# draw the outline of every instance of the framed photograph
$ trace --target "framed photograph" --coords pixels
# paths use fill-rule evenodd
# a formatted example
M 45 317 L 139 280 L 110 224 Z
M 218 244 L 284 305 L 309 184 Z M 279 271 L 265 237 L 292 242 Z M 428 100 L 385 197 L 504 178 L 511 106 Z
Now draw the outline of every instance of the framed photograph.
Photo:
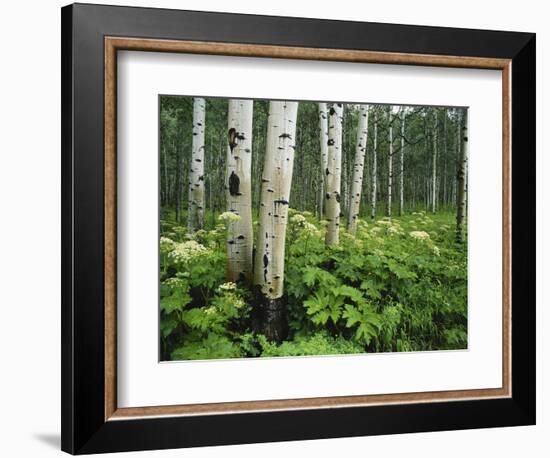
M 62 8 L 62 449 L 76 454 L 535 424 L 535 34 L 77 4 Z

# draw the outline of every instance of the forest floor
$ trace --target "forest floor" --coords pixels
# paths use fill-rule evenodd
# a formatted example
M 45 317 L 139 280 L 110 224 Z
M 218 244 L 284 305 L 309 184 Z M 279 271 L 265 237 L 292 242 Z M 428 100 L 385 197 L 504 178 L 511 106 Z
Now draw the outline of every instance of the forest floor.
M 286 240 L 285 277 L 285 296 L 288 319 L 288 337 L 281 343 L 270 342 L 262 335 L 254 333 L 251 326 L 252 296 L 248 288 L 226 281 L 226 224 L 214 214 L 205 214 L 205 228 L 190 236 L 185 225 L 176 224 L 173 210 L 161 211 L 160 267 L 161 349 L 162 360 L 208 359 L 268 356 L 290 356 L 460 349 L 467 348 L 467 245 L 455 243 L 455 213 L 442 211 L 435 214 L 419 211 L 399 217 L 360 220 L 356 235 L 351 235 L 341 228 L 339 245 L 328 248 L 324 244 L 325 223 L 306 211 L 300 212 L 290 209 Z

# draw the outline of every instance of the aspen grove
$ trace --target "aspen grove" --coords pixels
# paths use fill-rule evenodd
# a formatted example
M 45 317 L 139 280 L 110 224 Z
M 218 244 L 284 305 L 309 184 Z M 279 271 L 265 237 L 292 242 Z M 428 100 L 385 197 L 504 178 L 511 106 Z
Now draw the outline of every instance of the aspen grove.
M 355 103 L 161 96 L 159 117 L 160 287 L 160 339 L 162 360 L 179 360 L 467 349 L 468 112 L 466 108 Z

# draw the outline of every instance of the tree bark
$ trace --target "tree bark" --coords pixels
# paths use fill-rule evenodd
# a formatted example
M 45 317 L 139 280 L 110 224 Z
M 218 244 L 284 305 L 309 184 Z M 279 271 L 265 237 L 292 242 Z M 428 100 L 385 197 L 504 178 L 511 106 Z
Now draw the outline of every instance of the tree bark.
M 226 174 L 225 182 L 227 211 L 234 213 L 241 218 L 237 221 L 229 223 L 227 234 L 227 277 L 229 281 L 250 283 L 252 279 L 253 251 L 252 207 L 251 188 L 253 100 L 230 100 L 228 108 L 228 120 Z
M 348 231 L 353 234 L 356 234 L 357 225 L 357 221 L 359 217 L 360 206 L 362 191 L 364 164 L 367 144 L 368 132 L 368 105 L 361 105 L 359 111 L 359 120 L 357 134 L 357 140 L 354 159 L 351 192 L 351 198 L 348 221 Z
M 280 101 L 271 101 L 269 105 L 268 128 L 263 170 L 259 222 L 254 265 L 254 281 L 257 303 L 255 314 L 256 328 L 270 340 L 281 341 L 286 337 L 286 307 L 282 299 L 284 280 L 285 241 L 289 201 L 293 170 L 295 143 L 296 122 L 298 102 Z
M 174 190 L 175 194 L 176 214 L 176 221 L 179 225 L 182 221 L 182 193 L 184 185 L 183 174 L 183 148 L 184 142 L 181 134 L 174 145 L 176 156 L 176 165 Z M 177 123 L 178 127 L 182 132 L 184 125 L 182 111 L 178 111 L 177 116 Z
M 340 208 L 341 192 L 341 173 L 342 151 L 342 135 L 343 105 L 339 103 L 333 103 L 329 111 L 328 138 L 328 161 L 326 171 L 327 186 L 326 193 L 326 216 L 328 223 L 325 240 L 326 246 L 337 245 L 339 242 Z
M 435 116 L 433 132 L 432 139 L 433 144 L 432 151 L 432 186 L 431 203 L 431 207 L 432 213 L 436 214 L 437 198 L 436 186 L 437 174 L 437 169 L 436 165 L 437 157 L 437 132 L 438 128 L 437 111 Z
M 188 231 L 192 233 L 203 227 L 204 211 L 205 202 L 204 193 L 204 154 L 205 120 L 205 98 L 193 98 L 193 111 L 192 152 L 189 173 L 188 215 Z
M 322 219 L 324 214 L 324 206 L 326 183 L 326 172 L 328 157 L 328 122 L 327 103 L 318 103 L 319 121 L 320 149 L 321 170 L 320 170 L 318 199 L 319 213 L 319 218 Z
M 376 215 L 377 189 L 377 133 L 378 127 L 377 110 L 375 106 L 374 111 L 374 127 L 373 150 L 373 155 L 372 174 L 371 183 L 372 187 L 371 202 L 371 218 L 374 219 Z
M 456 239 L 458 243 L 463 243 L 465 238 L 464 235 L 464 227 L 466 216 L 466 202 L 467 198 L 466 189 L 467 164 L 468 160 L 468 113 L 466 109 L 463 114 L 462 125 L 462 131 L 459 155 L 459 161 L 457 175 L 457 201 L 456 234 Z
M 399 216 L 402 216 L 404 212 L 404 163 L 405 141 L 405 112 L 402 108 L 401 115 L 401 138 L 400 161 L 400 189 L 399 208 L 398 212 Z
M 386 216 L 391 218 L 392 208 L 392 194 L 393 172 L 393 125 L 392 121 L 391 108 L 388 112 L 389 130 L 389 144 L 388 167 L 388 188 L 387 199 Z

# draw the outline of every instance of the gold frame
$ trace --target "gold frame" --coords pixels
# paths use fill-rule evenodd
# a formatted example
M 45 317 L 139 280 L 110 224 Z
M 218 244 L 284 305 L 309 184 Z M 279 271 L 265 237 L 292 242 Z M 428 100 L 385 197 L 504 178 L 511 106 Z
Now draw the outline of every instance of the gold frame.
M 512 393 L 511 348 L 512 343 L 511 326 L 511 59 L 504 59 L 378 52 L 366 51 L 239 44 L 189 41 L 110 37 L 105 37 L 104 126 L 105 135 L 104 152 L 105 183 L 104 194 L 105 229 L 104 235 L 105 247 L 104 259 L 105 289 L 105 400 L 104 409 L 106 421 L 124 420 L 157 416 L 179 416 L 325 408 L 331 408 L 388 404 L 418 403 L 499 398 L 510 398 Z M 502 70 L 502 192 L 503 208 L 502 225 L 503 229 L 502 304 L 503 319 L 502 340 L 502 356 L 503 384 L 502 388 L 423 392 L 396 394 L 346 396 L 275 400 L 121 408 L 117 407 L 116 294 L 116 254 L 117 238 L 116 215 L 117 196 L 116 165 L 116 116 L 117 50 L 124 50 L 294 59 L 412 65 Z

